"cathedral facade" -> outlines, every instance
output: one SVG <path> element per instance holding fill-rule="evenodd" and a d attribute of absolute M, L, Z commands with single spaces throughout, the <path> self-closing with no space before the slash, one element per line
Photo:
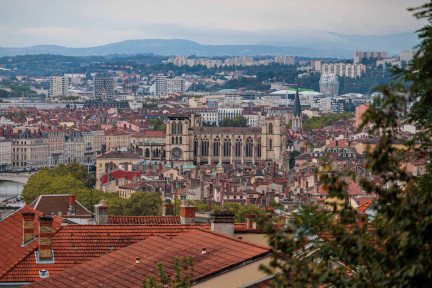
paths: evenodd
<path fill-rule="evenodd" d="M 286 151 L 286 125 L 279 116 L 266 117 L 261 127 L 201 127 L 200 114 L 188 113 L 186 114 L 178 114 L 169 116 L 166 129 L 166 139 L 165 143 L 138 143 L 138 149 L 140 149 L 144 159 L 159 160 L 163 160 L 177 164 L 209 164 L 228 163 L 232 164 L 239 163 L 254 163 L 262 161 L 266 161 L 281 162 Z"/>
<path fill-rule="evenodd" d="M 140 151 L 144 160 L 163 160 L 177 165 L 184 164 L 222 164 L 227 163 L 231 164 L 240 163 L 244 164 L 262 162 L 275 162 L 281 167 L 285 156 L 289 153 L 287 146 L 287 130 L 286 125 L 280 116 L 264 117 L 262 127 L 204 127 L 200 125 L 201 121 L 200 115 L 195 113 L 169 115 L 166 125 L 166 138 L 164 142 L 155 142 L 137 143 L 133 148 Z M 303 121 L 298 90 L 297 90 L 294 106 L 294 114 L 292 120 L 292 131 L 301 132 Z"/>

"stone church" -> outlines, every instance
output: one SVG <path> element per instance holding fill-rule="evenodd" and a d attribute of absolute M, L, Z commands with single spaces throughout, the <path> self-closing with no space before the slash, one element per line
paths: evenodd
<path fill-rule="evenodd" d="M 168 116 L 168 120 L 166 130 L 166 139 L 165 143 L 138 143 L 136 148 L 140 149 L 144 159 L 159 160 L 163 160 L 177 164 L 222 164 L 227 163 L 231 164 L 240 163 L 244 164 L 260 162 L 275 162 L 281 167 L 284 157 L 287 153 L 287 130 L 286 125 L 280 116 L 271 116 L 265 118 L 261 127 L 204 127 L 200 125 L 201 121 L 199 114 L 191 113 L 177 114 Z M 296 105 L 295 109 L 294 130 L 301 130 L 302 123 L 298 91 L 295 100 Z"/>

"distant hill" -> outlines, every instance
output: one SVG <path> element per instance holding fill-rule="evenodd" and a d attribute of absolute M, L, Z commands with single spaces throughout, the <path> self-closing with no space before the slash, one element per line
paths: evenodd
<path fill-rule="evenodd" d="M 105 45 L 86 48 L 73 48 L 55 45 L 41 45 L 19 48 L 10 48 L 0 47 L 0 56 L 11 56 L 31 54 L 52 54 L 74 56 L 108 55 L 113 54 L 140 54 L 149 53 L 167 56 L 171 55 L 222 56 L 271 55 L 285 55 L 298 56 L 352 58 L 353 50 L 359 49 L 368 50 L 382 50 L 387 51 L 391 54 L 395 54 L 405 49 L 411 49 L 417 42 L 417 36 L 413 33 L 403 33 L 378 36 L 346 35 L 329 32 L 323 32 L 327 34 L 326 40 L 318 39 L 320 40 L 309 39 L 307 43 L 297 39 L 292 38 L 291 42 L 298 43 L 300 47 L 281 44 L 279 45 L 204 45 L 193 41 L 178 39 L 149 39 L 129 40 Z"/>
<path fill-rule="evenodd" d="M 327 55 L 326 51 L 322 51 L 314 49 L 301 47 L 276 46 L 266 45 L 204 45 L 193 41 L 177 39 L 143 39 L 139 40 L 129 40 L 100 46 L 85 48 L 73 48 L 55 45 L 42 45 L 20 48 L 6 48 L 0 47 L 0 56 L 11 56 L 31 54 L 55 54 L 73 56 L 108 55 L 113 54 L 132 54 L 151 53 L 159 55 L 183 55 L 188 56 L 192 55 L 203 56 L 234 56 L 257 55 L 282 55 L 305 56 L 336 56 L 337 53 L 332 52 L 333 55 Z M 353 52 L 342 50 L 338 54 L 351 54 Z"/>

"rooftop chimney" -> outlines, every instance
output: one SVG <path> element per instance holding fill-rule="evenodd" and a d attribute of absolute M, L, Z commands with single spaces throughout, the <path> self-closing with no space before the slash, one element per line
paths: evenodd
<path fill-rule="evenodd" d="M 171 216 L 175 215 L 173 213 L 173 205 L 170 203 L 164 203 L 162 206 L 162 216 Z"/>
<path fill-rule="evenodd" d="M 74 195 L 69 195 L 69 205 L 68 214 L 71 215 L 75 215 L 75 205 L 74 205 L 76 200 L 76 196 Z"/>
<path fill-rule="evenodd" d="M 96 223 L 99 224 L 108 224 L 108 206 L 106 205 L 104 200 L 101 200 L 100 203 L 94 206 L 95 218 Z"/>
<path fill-rule="evenodd" d="M 195 222 L 195 216 L 196 206 L 182 205 L 180 207 L 180 219 L 182 224 L 194 224 Z"/>
<path fill-rule="evenodd" d="M 53 217 L 51 216 L 39 216 L 39 252 L 38 250 L 39 256 L 39 261 L 42 260 L 50 260 L 53 258 L 52 243 L 52 238 L 53 232 L 52 234 Z"/>
<path fill-rule="evenodd" d="M 225 210 L 222 210 L 218 211 L 213 211 L 211 214 L 211 230 L 218 233 L 224 234 L 230 236 L 234 236 L 234 216 L 235 216 L 234 212 Z"/>
<path fill-rule="evenodd" d="M 202 255 L 207 253 L 207 252 L 206 248 L 202 248 Z"/>
<path fill-rule="evenodd" d="M 136 257 L 136 264 L 139 264 L 140 262 L 140 258 L 138 257 Z"/>
<path fill-rule="evenodd" d="M 34 221 L 35 213 L 31 212 L 22 212 L 23 220 L 23 244 L 21 245 L 25 245 L 29 242 L 34 239 Z"/>

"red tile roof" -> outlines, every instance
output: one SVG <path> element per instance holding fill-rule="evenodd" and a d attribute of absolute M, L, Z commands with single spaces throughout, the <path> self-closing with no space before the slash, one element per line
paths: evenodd
<path fill-rule="evenodd" d="M 167 224 L 171 225 L 176 224 L 181 224 L 179 216 L 109 216 L 108 221 L 109 224 L 120 224 L 124 225 L 127 224 L 152 225 L 156 225 Z"/>
<path fill-rule="evenodd" d="M 26 253 L 20 253 L 24 256 L 16 257 L 14 261 L 8 261 L 15 265 L 4 275 L 0 275 L 0 282 L 8 282 L 12 281 L 19 282 L 35 281 L 39 279 L 39 271 L 43 269 L 48 270 L 51 276 L 75 265 L 83 263 L 115 250 L 126 247 L 139 241 L 158 235 L 162 235 L 170 237 L 180 235 L 190 230 L 199 229 L 198 225 L 82 225 L 70 224 L 61 228 L 54 236 L 52 240 L 52 249 L 54 253 L 55 262 L 52 264 L 37 264 L 33 250 L 37 249 L 37 241 L 33 241 L 33 245 L 30 251 L 25 250 Z M 19 246 L 22 236 L 17 235 L 15 238 L 15 246 Z M 2 250 L 8 250 L 8 244 L 1 243 Z M 15 223 L 15 229 L 22 229 L 22 224 Z M 3 241 L 5 237 L 0 237 Z"/>
<path fill-rule="evenodd" d="M 38 246 L 38 241 L 33 240 L 23 247 L 21 245 L 23 241 L 23 221 L 22 212 L 31 212 L 35 213 L 34 225 L 35 229 L 34 237 L 38 236 L 39 232 L 38 216 L 42 216 L 42 213 L 28 206 L 25 206 L 0 222 L 0 276 L 0 282 L 3 281 L 3 276 L 17 265 L 30 254 L 34 256 L 33 252 Z M 55 217 L 53 224 L 54 232 L 55 232 L 62 227 L 59 218 Z"/>
<path fill-rule="evenodd" d="M 142 241 L 130 246 L 97 258 L 81 265 L 77 265 L 51 277 L 51 270 L 47 269 L 50 273 L 50 277 L 41 280 L 31 284 L 27 287 L 101 287 L 142 287 L 142 280 L 153 275 L 157 279 L 157 263 L 165 263 L 165 273 L 174 275 L 174 270 L 171 261 L 174 256 L 178 256 L 180 260 L 187 256 L 194 256 L 194 280 L 199 282 L 218 274 L 240 266 L 248 262 L 266 257 L 270 252 L 270 248 L 247 242 L 213 232 L 201 230 L 194 230 L 173 238 L 158 236 Z M 140 257 L 140 263 L 136 263 L 136 257 Z M 202 254 L 202 248 L 206 248 L 206 253 Z"/>
<path fill-rule="evenodd" d="M 69 215 L 68 211 L 70 206 L 70 194 L 62 194 L 60 195 L 41 195 L 30 204 L 29 206 L 47 215 L 53 213 L 56 215 Z M 85 216 L 91 215 L 91 212 L 89 211 L 76 200 L 72 205 L 74 215 L 87 215 Z"/>
<path fill-rule="evenodd" d="M 357 210 L 360 213 L 365 213 L 365 212 L 375 200 L 376 199 L 371 199 L 369 200 L 358 207 Z"/>

